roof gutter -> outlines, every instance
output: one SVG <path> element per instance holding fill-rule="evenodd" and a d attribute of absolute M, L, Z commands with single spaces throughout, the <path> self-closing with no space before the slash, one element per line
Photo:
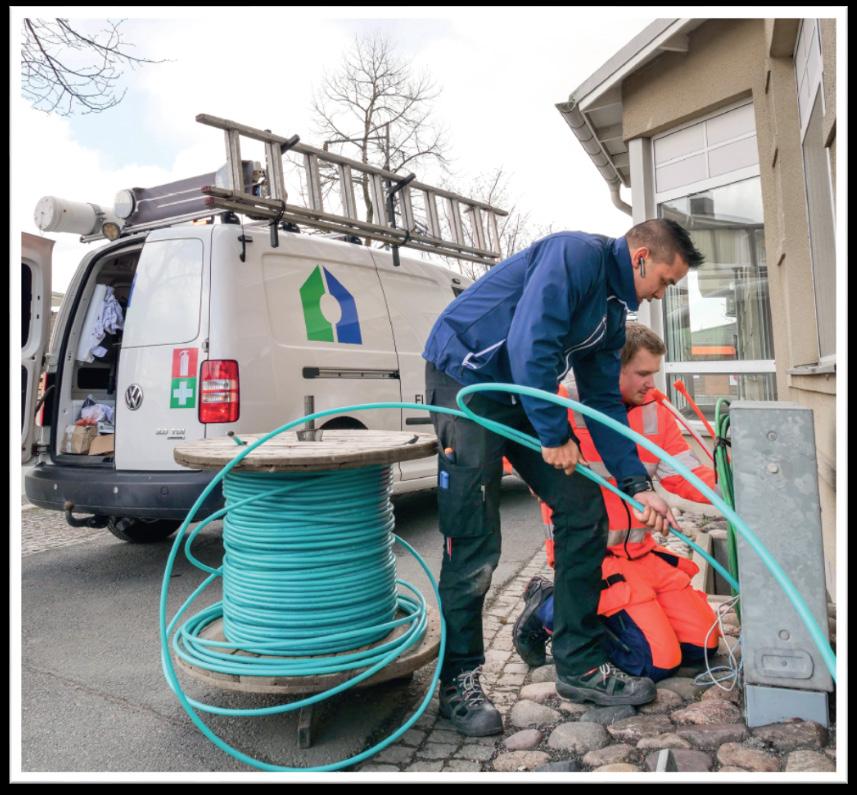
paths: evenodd
<path fill-rule="evenodd" d="M 579 110 L 577 101 L 571 101 L 563 103 L 558 103 L 556 106 L 591 159 L 602 176 L 608 184 L 614 206 L 628 215 L 632 215 L 632 207 L 621 199 L 620 192 L 622 180 L 612 160 L 603 147 L 583 113 Z"/>

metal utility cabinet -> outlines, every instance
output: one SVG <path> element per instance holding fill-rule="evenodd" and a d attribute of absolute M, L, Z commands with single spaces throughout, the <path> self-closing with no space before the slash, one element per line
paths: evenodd
<path fill-rule="evenodd" d="M 825 635 L 829 639 L 818 479 L 812 410 L 793 403 L 737 401 L 730 406 L 733 476 L 736 511 L 793 581 Z M 833 688 L 832 678 L 805 625 L 785 593 L 750 545 L 740 535 L 737 541 L 739 572 L 747 725 L 758 726 L 798 717 L 828 726 L 828 694 Z"/>

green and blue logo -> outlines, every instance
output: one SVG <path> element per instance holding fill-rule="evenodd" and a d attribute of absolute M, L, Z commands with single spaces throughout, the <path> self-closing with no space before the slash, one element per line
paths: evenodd
<path fill-rule="evenodd" d="M 355 300 L 351 293 L 323 266 L 317 266 L 300 288 L 300 292 L 308 338 L 309 340 L 355 344 L 363 344 Z M 335 327 L 335 336 L 333 326 L 324 316 L 321 309 L 321 298 L 327 293 L 339 303 L 341 316 Z"/>

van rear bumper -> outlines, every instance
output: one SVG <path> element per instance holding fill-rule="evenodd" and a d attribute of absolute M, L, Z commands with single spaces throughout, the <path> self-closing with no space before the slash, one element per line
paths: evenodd
<path fill-rule="evenodd" d="M 63 511 L 66 500 L 74 503 L 74 513 L 90 513 L 99 515 L 154 519 L 183 519 L 204 489 L 217 473 L 209 471 L 179 471 L 147 472 L 107 470 L 42 464 L 34 467 L 25 477 L 25 494 L 31 503 L 41 508 Z M 200 520 L 223 506 L 222 489 L 215 488 L 197 512 L 195 518 Z"/>

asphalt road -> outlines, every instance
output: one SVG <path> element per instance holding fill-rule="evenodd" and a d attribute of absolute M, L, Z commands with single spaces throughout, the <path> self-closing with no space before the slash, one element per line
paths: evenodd
<path fill-rule="evenodd" d="M 22 561 L 22 771 L 97 771 L 198 772 L 254 770 L 215 747 L 196 727 L 167 686 L 160 665 L 158 607 L 164 570 L 171 544 L 137 545 L 117 541 L 107 530 L 74 534 L 58 513 L 32 509 L 24 511 L 24 555 Z M 317 707 L 311 749 L 301 750 L 297 744 L 297 712 L 263 718 L 204 717 L 207 723 L 230 743 L 248 754 L 282 766 L 305 768 L 328 764 L 360 752 L 391 729 L 418 704 L 433 669 L 427 666 L 409 682 L 392 683 L 341 694 Z M 492 593 L 515 575 L 542 544 L 542 531 L 534 501 L 521 481 L 506 478 L 502 506 L 504 551 L 492 583 Z M 441 554 L 434 491 L 402 496 L 395 501 L 398 534 L 414 546 L 437 576 Z M 232 693 L 183 677 L 189 696 L 224 706 L 266 706 L 283 702 L 281 697 Z M 169 617 L 205 577 L 180 554 L 170 586 Z M 194 549 L 202 562 L 219 566 L 222 550 L 218 525 L 204 530 Z M 431 588 L 417 563 L 397 544 L 399 575 L 430 596 Z M 219 589 L 195 603 L 201 607 L 219 598 Z M 33 546 L 33 533 L 49 540 Z"/>

